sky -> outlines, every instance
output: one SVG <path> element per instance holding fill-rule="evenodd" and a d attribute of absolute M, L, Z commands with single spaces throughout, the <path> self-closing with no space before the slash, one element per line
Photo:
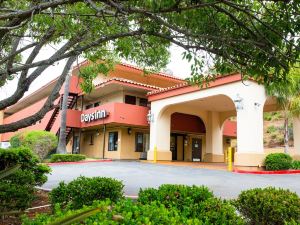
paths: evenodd
<path fill-rule="evenodd" d="M 171 55 L 170 62 L 166 68 L 168 71 L 172 71 L 173 75 L 177 77 L 184 78 L 188 77 L 191 72 L 190 68 L 190 64 L 186 61 L 182 59 L 182 53 L 183 51 L 180 47 L 172 45 L 170 49 Z M 25 94 L 24 98 L 25 97 L 50 81 L 54 79 L 59 76 L 64 66 L 65 61 L 61 61 L 51 66 L 39 77 L 32 83 L 29 89 Z M 0 100 L 8 97 L 13 94 L 16 89 L 17 85 L 17 79 L 15 79 L 0 88 Z M 55 52 L 55 46 L 48 46 L 43 48 L 40 53 L 37 57 L 35 61 L 39 61 L 40 60 L 45 59 Z M 25 59 L 31 51 L 27 51 L 24 55 Z"/>

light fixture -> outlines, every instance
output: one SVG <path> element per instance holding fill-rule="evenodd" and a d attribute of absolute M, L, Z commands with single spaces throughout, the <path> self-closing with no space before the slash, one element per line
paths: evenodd
<path fill-rule="evenodd" d="M 243 98 L 238 94 L 237 93 L 236 98 L 234 101 L 235 105 L 237 110 L 243 110 L 244 106 L 243 108 Z"/>
<path fill-rule="evenodd" d="M 147 115 L 147 119 L 148 123 L 149 124 L 154 122 L 154 116 L 152 112 L 151 114 L 151 110 L 149 110 Z"/>
<path fill-rule="evenodd" d="M 100 130 L 98 128 L 96 131 L 96 136 L 99 136 L 100 134 Z"/>
<path fill-rule="evenodd" d="M 188 138 L 189 137 L 185 136 L 184 141 L 184 146 L 187 146 L 188 144 Z"/>
<path fill-rule="evenodd" d="M 132 133 L 132 129 L 130 128 L 127 129 L 128 135 L 131 135 Z"/>
<path fill-rule="evenodd" d="M 254 104 L 255 109 L 257 109 L 262 105 L 260 103 L 256 102 Z"/>

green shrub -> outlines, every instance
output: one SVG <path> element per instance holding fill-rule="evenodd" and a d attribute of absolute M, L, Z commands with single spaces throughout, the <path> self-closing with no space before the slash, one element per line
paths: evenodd
<path fill-rule="evenodd" d="M 203 202 L 208 199 L 213 197 L 213 193 L 206 187 L 202 186 L 195 186 L 177 185 L 165 184 L 156 189 L 152 188 L 148 188 L 144 190 L 140 190 L 138 197 L 138 201 L 142 204 L 147 204 L 151 202 L 159 202 L 169 208 L 175 207 L 181 211 L 184 215 L 189 216 L 193 216 L 194 213 L 197 214 L 197 209 L 198 205 L 196 204 Z"/>
<path fill-rule="evenodd" d="M 30 148 L 41 160 L 45 159 L 49 152 L 57 147 L 58 140 L 57 139 L 56 135 L 52 133 L 51 132 L 38 130 L 39 131 L 28 131 L 20 133 L 17 134 L 10 139 L 10 143 L 13 148 L 23 146 Z"/>
<path fill-rule="evenodd" d="M 0 149 L 0 169 L 1 171 L 16 165 L 20 165 L 20 169 L 16 170 L 14 173 L 7 176 L 0 180 L 0 210 L 3 212 L 13 210 L 23 210 L 31 205 L 34 198 L 34 186 L 41 185 L 47 181 L 47 177 L 46 174 L 50 172 L 50 168 L 45 165 L 38 164 L 39 162 L 38 158 L 33 154 L 31 150 L 26 147 L 18 147 L 20 148 Z"/>
<path fill-rule="evenodd" d="M 300 168 L 300 161 L 293 161 L 292 164 L 291 168 L 297 170 L 299 170 Z"/>
<path fill-rule="evenodd" d="M 291 168 L 292 164 L 292 157 L 286 154 L 282 153 L 273 153 L 266 156 L 265 162 L 266 170 L 287 170 Z"/>
<path fill-rule="evenodd" d="M 243 220 L 236 214 L 234 207 L 227 202 L 221 200 L 214 197 L 211 191 L 207 187 L 201 186 L 192 186 L 178 185 L 164 184 L 166 185 L 161 185 L 158 189 L 148 188 L 139 192 L 138 202 L 145 205 L 156 202 L 164 205 L 168 209 L 177 209 L 182 217 L 193 219 L 197 219 L 202 224 L 243 224 Z"/>
<path fill-rule="evenodd" d="M 58 207 L 56 207 L 56 211 L 54 215 L 50 216 L 45 214 L 39 215 L 33 220 L 27 218 L 23 221 L 23 225 L 41 225 L 56 221 L 58 225 L 61 220 L 71 216 L 77 215 L 86 211 L 90 208 L 100 209 L 99 211 L 84 219 L 81 224 L 91 225 L 98 224 L 135 224 L 168 225 L 172 224 L 177 225 L 177 224 L 196 225 L 208 225 L 212 224 L 217 225 L 233 225 L 245 224 L 236 214 L 234 218 L 228 216 L 228 212 L 225 210 L 235 213 L 233 207 L 228 208 L 224 208 L 223 214 L 219 214 L 214 211 L 220 212 L 219 208 L 216 209 L 212 207 L 219 207 L 221 201 L 217 200 L 213 202 L 207 203 L 202 212 L 199 212 L 199 218 L 188 218 L 183 216 L 182 213 L 175 208 L 167 208 L 162 204 L 158 202 L 153 202 L 144 205 L 140 203 L 133 202 L 130 200 L 122 200 L 114 204 L 108 200 L 106 201 L 97 201 L 93 203 L 93 206 L 85 207 L 79 210 L 71 210 L 63 211 Z M 204 211 L 207 210 L 208 214 L 200 214 L 206 212 Z M 213 197 L 208 201 L 213 201 Z"/>
<path fill-rule="evenodd" d="M 277 128 L 273 125 L 269 126 L 267 129 L 267 133 L 273 133 L 277 131 Z"/>
<path fill-rule="evenodd" d="M 114 202 L 122 198 L 123 196 L 123 188 L 124 186 L 121 181 L 118 181 L 112 178 L 101 177 L 97 177 L 89 178 L 82 176 L 72 181 L 68 184 L 61 182 L 58 187 L 53 189 L 49 195 L 50 201 L 54 206 L 57 202 L 63 206 L 69 205 L 70 208 L 74 209 L 78 209 L 85 205 L 91 205 L 94 200 L 98 200 L 109 199 Z"/>
<path fill-rule="evenodd" d="M 87 157 L 85 155 L 79 154 L 53 154 L 52 156 L 51 154 L 50 162 L 74 162 L 83 160 Z"/>
<path fill-rule="evenodd" d="M 294 193 L 288 190 L 278 189 L 272 187 L 268 187 L 263 189 L 259 188 L 249 190 L 241 192 L 238 198 L 235 202 L 235 205 L 238 210 L 247 220 L 249 224 L 262 225 L 282 225 L 286 222 L 296 221 L 300 224 L 300 198 Z"/>

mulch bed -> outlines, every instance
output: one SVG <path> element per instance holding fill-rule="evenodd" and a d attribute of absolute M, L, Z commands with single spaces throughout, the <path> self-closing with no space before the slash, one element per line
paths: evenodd
<path fill-rule="evenodd" d="M 3 225 L 17 225 L 21 224 L 21 220 L 20 216 L 25 214 L 30 218 L 34 218 L 36 214 L 41 213 L 50 213 L 51 211 L 50 207 L 48 206 L 46 207 L 44 207 L 35 209 L 31 209 L 25 212 L 18 215 L 15 215 L 7 216 L 4 218 L 0 218 L 0 224 Z M 33 202 L 30 208 L 32 208 L 42 206 L 49 205 L 48 191 L 40 190 L 36 190 L 35 197 L 36 195 L 36 199 Z"/>

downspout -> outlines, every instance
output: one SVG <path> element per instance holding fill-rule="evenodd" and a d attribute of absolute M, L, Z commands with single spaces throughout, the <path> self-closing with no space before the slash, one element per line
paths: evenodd
<path fill-rule="evenodd" d="M 105 143 L 106 129 L 106 124 L 104 124 L 103 129 L 103 146 L 102 157 L 104 160 L 105 156 Z"/>

